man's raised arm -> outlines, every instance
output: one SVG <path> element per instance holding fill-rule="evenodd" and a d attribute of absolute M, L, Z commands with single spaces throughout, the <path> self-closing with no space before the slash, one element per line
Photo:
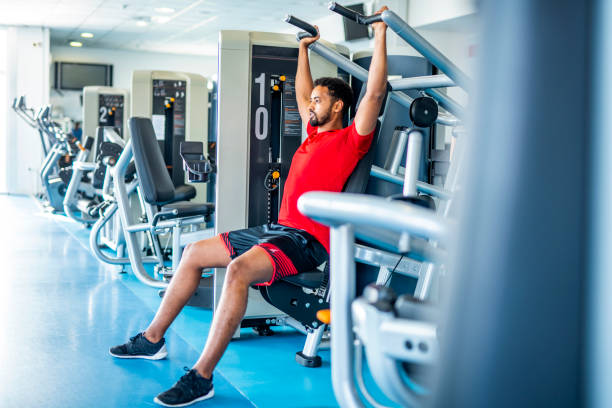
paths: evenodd
<path fill-rule="evenodd" d="M 313 87 L 313 82 L 310 69 L 308 51 L 308 46 L 312 43 L 319 39 L 320 35 L 317 26 L 314 27 L 317 28 L 317 37 L 306 37 L 300 41 L 299 46 L 298 64 L 295 83 L 295 89 L 299 112 L 303 123 L 307 123 L 310 117 L 308 108 L 310 103 L 310 98 Z"/>
<path fill-rule="evenodd" d="M 372 132 L 375 128 L 379 112 L 386 92 L 387 82 L 386 24 L 382 22 L 371 24 L 375 34 L 374 50 L 370 65 L 366 91 L 359 105 L 354 121 L 357 132 L 361 135 L 366 135 Z M 385 6 L 379 10 L 376 14 L 381 13 L 388 8 Z"/>

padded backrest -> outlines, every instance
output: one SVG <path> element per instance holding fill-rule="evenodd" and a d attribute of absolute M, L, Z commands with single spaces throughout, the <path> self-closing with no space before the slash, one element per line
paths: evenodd
<path fill-rule="evenodd" d="M 173 199 L 175 192 L 173 183 L 165 164 L 162 153 L 155 134 L 150 118 L 132 117 L 129 121 L 134 160 L 145 201 L 150 204 L 155 205 L 160 205 Z"/>
<path fill-rule="evenodd" d="M 373 164 L 375 147 L 376 146 L 381 125 L 381 121 L 377 119 L 377 122 L 371 146 L 366 154 L 357 164 L 355 168 L 347 180 L 342 192 L 361 194 L 365 192 L 370 175 L 372 164 Z"/>

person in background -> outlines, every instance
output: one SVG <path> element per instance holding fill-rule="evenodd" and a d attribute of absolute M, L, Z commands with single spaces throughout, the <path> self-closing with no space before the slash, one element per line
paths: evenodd
<path fill-rule="evenodd" d="M 80 141 L 82 140 L 82 133 L 81 122 L 77 121 L 75 121 L 71 132 L 73 137 Z"/>

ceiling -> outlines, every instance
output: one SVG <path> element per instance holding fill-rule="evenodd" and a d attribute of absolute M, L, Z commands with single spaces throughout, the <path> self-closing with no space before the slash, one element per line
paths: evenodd
<path fill-rule="evenodd" d="M 200 55 L 217 55 L 218 31 L 224 29 L 283 32 L 294 32 L 298 30 L 281 21 L 286 14 L 292 14 L 306 21 L 311 21 L 329 15 L 327 0 L 263 0 L 103 0 L 0 0 L 0 25 L 10 25 L 41 26 L 50 28 L 52 45 L 66 45 L 75 39 L 88 47 L 165 52 Z M 94 34 L 92 39 L 81 38 L 82 31 Z M 168 8 L 171 10 L 156 10 L 160 8 Z"/>

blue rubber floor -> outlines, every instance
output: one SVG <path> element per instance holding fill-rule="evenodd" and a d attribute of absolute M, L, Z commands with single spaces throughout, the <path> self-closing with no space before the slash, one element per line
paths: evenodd
<path fill-rule="evenodd" d="M 167 332 L 169 358 L 161 361 L 117 360 L 108 355 L 108 347 L 123 342 L 146 327 L 160 302 L 157 291 L 138 282 L 131 273 L 119 274 L 117 267 L 102 265 L 90 253 L 87 242 L 89 231 L 63 216 L 46 213 L 32 197 L 0 195 L 0 207 L 2 279 L 0 286 L 0 407 L 125 407 L 154 406 L 153 397 L 170 386 L 183 374 L 183 366 L 192 366 L 204 344 L 212 315 L 210 311 L 187 307 Z M 244 407 L 337 407 L 332 391 L 328 351 L 322 351 L 323 368 L 305 369 L 294 362 L 294 353 L 302 347 L 305 337 L 293 331 L 282 331 L 271 337 L 261 338 L 244 329 L 241 338 L 231 343 L 214 375 L 215 397 L 193 406 Z"/>

